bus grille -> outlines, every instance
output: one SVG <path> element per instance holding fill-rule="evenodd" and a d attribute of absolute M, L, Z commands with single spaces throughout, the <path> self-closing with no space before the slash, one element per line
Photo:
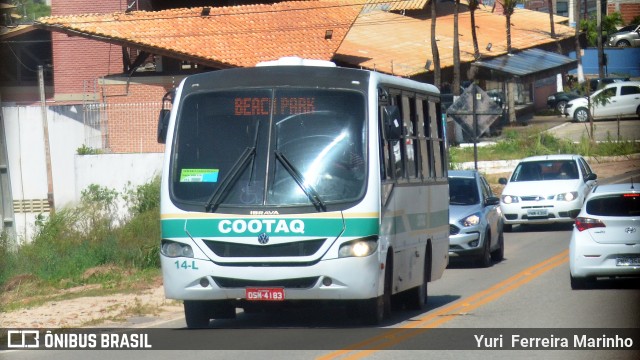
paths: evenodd
<path fill-rule="evenodd" d="M 258 287 L 282 287 L 286 289 L 303 289 L 312 288 L 317 282 L 319 278 L 317 277 L 286 279 L 267 281 L 237 279 L 218 277 L 212 277 L 216 284 L 221 288 L 235 288 Z"/>
<path fill-rule="evenodd" d="M 300 257 L 314 255 L 327 239 L 312 240 L 272 245 L 256 245 L 242 244 L 218 241 L 210 240 L 202 240 L 217 256 L 229 258 L 246 257 Z"/>

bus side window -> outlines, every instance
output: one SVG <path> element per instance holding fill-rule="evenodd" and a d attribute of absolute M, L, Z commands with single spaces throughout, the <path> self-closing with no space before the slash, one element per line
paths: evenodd
<path fill-rule="evenodd" d="M 425 135 L 426 149 L 425 157 L 424 161 L 425 167 L 427 173 L 425 175 L 429 178 L 435 178 L 434 161 L 435 161 L 433 139 L 433 129 L 431 124 L 432 120 L 430 114 L 434 104 L 429 102 L 426 98 L 423 102 L 423 109 L 424 127 L 423 127 Z"/>
<path fill-rule="evenodd" d="M 429 177 L 429 171 L 430 167 L 429 160 L 429 153 L 427 149 L 427 137 L 425 131 L 425 107 L 428 107 L 427 99 L 419 98 L 415 102 L 416 124 L 415 122 L 417 136 L 419 143 L 416 147 L 418 155 L 417 159 L 418 167 L 418 175 L 424 182 L 424 179 Z"/>
<path fill-rule="evenodd" d="M 394 140 L 390 142 L 391 157 L 393 164 L 394 179 L 397 181 L 399 179 L 405 178 L 405 174 L 404 159 L 406 155 L 404 154 L 405 150 L 400 140 Z M 402 104 L 402 98 L 400 94 L 395 94 L 392 98 L 392 104 L 397 106 L 400 111 L 400 115 L 404 122 L 404 114 L 406 109 L 403 109 Z"/>
<path fill-rule="evenodd" d="M 429 116 L 429 120 L 431 132 L 431 137 L 433 149 L 434 166 L 434 170 L 435 170 L 433 175 L 437 178 L 444 177 L 444 171 L 443 167 L 444 165 L 443 158 L 444 145 L 442 141 L 442 129 L 441 122 L 438 117 L 436 109 L 437 105 L 433 102 L 430 107 Z"/>
<path fill-rule="evenodd" d="M 405 159 L 404 164 L 406 171 L 405 176 L 410 180 L 418 178 L 419 170 L 419 166 L 418 161 L 419 157 L 417 143 L 418 144 L 415 108 L 415 94 L 405 95 L 402 98 L 402 109 L 404 128 L 405 129 L 403 143 Z"/>

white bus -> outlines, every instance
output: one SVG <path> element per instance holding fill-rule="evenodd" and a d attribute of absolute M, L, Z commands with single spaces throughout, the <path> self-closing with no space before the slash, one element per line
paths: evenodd
<path fill-rule="evenodd" d="M 250 312 L 264 306 L 290 305 L 297 302 L 336 301 L 368 324 L 378 324 L 389 314 L 392 300 L 420 310 L 427 301 L 427 282 L 439 279 L 448 263 L 448 206 L 447 151 L 438 89 L 431 85 L 369 71 L 319 65 L 263 66 L 215 71 L 187 77 L 173 93 L 172 110 L 161 110 L 157 140 L 167 143 L 161 187 L 161 262 L 166 298 L 184 300 L 185 317 L 188 328 L 208 327 L 210 319 L 234 318 L 238 307 Z"/>

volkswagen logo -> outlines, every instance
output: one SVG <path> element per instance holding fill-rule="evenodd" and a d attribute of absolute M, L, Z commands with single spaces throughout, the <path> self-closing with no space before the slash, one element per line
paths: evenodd
<path fill-rule="evenodd" d="M 632 234 L 636 232 L 636 228 L 634 227 L 628 227 L 623 231 L 628 234 Z"/>
<path fill-rule="evenodd" d="M 258 237 L 258 242 L 263 245 L 267 244 L 269 241 L 269 235 L 265 233 L 261 233 Z"/>

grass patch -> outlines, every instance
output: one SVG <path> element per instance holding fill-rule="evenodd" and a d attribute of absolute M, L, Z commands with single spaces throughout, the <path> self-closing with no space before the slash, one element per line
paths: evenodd
<path fill-rule="evenodd" d="M 122 193 L 93 184 L 82 192 L 81 200 L 77 207 L 62 209 L 49 216 L 39 215 L 36 222 L 36 234 L 32 242 L 20 244 L 5 235 L 0 236 L 0 288 L 2 292 L 0 299 L 0 312 L 57 299 L 64 295 L 56 295 L 60 290 L 81 288 L 82 296 L 88 296 L 87 292 L 105 294 L 139 289 L 140 284 L 149 284 L 159 277 L 159 257 L 160 229 L 159 206 L 160 181 L 158 177 L 151 182 L 136 188 L 129 187 Z M 122 199 L 129 211 L 124 214 L 118 212 L 116 205 Z M 73 290 L 68 296 L 78 296 Z"/>
<path fill-rule="evenodd" d="M 508 160 L 514 160 L 537 155 L 564 154 L 579 154 L 585 156 L 609 156 L 626 155 L 640 152 L 640 143 L 629 141 L 616 141 L 609 135 L 606 141 L 597 143 L 592 142 L 584 135 L 578 144 L 565 139 L 560 139 L 546 132 L 535 129 L 529 129 L 517 131 L 513 129 L 505 129 L 500 140 L 493 145 L 478 147 L 478 160 L 483 161 Z M 469 162 L 474 161 L 474 151 L 472 147 L 453 147 L 449 149 L 451 163 Z"/>

